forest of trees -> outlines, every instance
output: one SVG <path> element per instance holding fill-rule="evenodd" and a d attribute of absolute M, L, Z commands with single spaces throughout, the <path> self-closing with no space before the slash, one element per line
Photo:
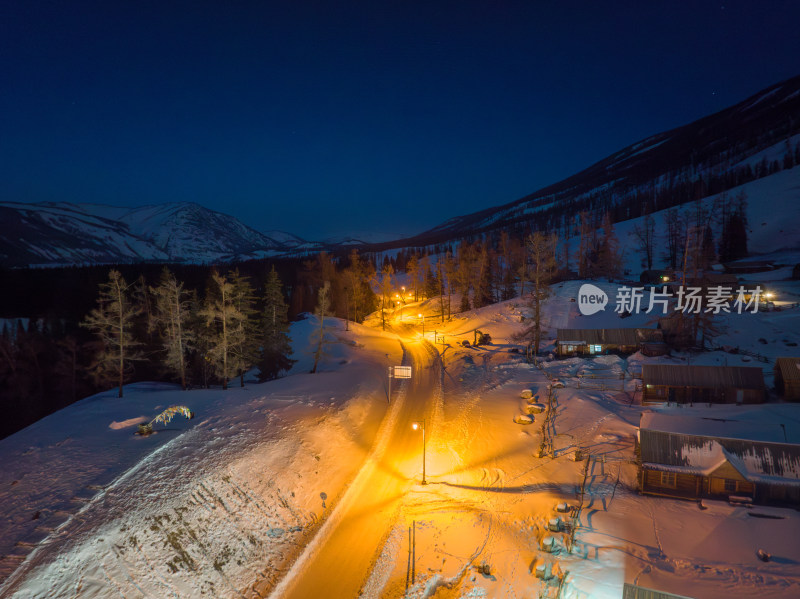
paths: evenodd
<path fill-rule="evenodd" d="M 29 271 L 4 271 L 0 274 L 7 285 L 17 285 L 18 293 L 7 297 L 12 307 L 3 308 L 26 316 L 5 321 L 0 336 L 0 403 L 6 416 L 0 423 L 1 438 L 87 395 L 114 387 L 122 398 L 124 384 L 138 379 L 179 382 L 184 389 L 227 384 L 236 377 L 243 386 L 245 372 L 255 367 L 259 382 L 276 378 L 293 366 L 288 323 L 301 312 L 315 310 L 320 288 L 328 289 L 327 314 L 359 322 L 376 308 L 377 300 L 371 286 L 376 276 L 370 262 L 354 251 L 344 259 L 322 253 L 310 260 L 277 264 L 291 282 L 284 286 L 275 265 L 257 261 L 224 267 L 132 265 Z M 20 295 L 31 298 L 27 307 L 13 303 Z M 50 297 L 54 285 L 63 279 L 65 283 Z M 192 284 L 178 278 L 181 272 Z"/>
<path fill-rule="evenodd" d="M 702 201 L 725 178 L 724 187 L 796 165 L 800 160 L 797 147 L 788 147 L 784 161 L 740 167 L 694 184 L 686 200 L 660 201 L 660 193 L 676 193 L 674 184 L 639 196 L 641 209 L 633 215 L 629 202 L 624 217 L 642 216 L 626 248 L 617 237 L 614 224 L 621 218 L 617 205 L 601 212 L 608 202 L 569 205 L 585 209 L 571 212 L 563 205 L 556 223 L 544 211 L 522 226 L 513 225 L 445 243 L 380 252 L 321 253 L 305 259 L 255 260 L 225 266 L 144 264 L 105 266 L 0 271 L 2 287 L 16 292 L 0 296 L 0 313 L 6 317 L 0 337 L 0 404 L 7 415 L 0 425 L 2 437 L 91 393 L 134 380 L 165 380 L 178 382 L 185 388 L 224 384 L 257 366 L 260 381 L 272 379 L 291 367 L 288 322 L 302 313 L 318 312 L 324 298 L 323 314 L 359 322 L 378 309 L 382 326 L 386 327 L 386 313 L 395 306 L 399 273 L 413 299 L 438 298 L 438 316 L 442 322 L 457 313 L 522 295 L 537 315 L 551 283 L 570 278 L 638 279 L 638 273 L 623 270 L 625 251 L 640 255 L 642 269 L 664 264 L 673 269 L 695 272 L 747 255 L 747 196 L 720 194 L 712 205 Z M 538 317 L 525 333 L 529 348 L 535 354 L 545 331 Z M 713 335 L 713 322 L 691 322 L 692 339 Z M 673 206 L 656 214 L 661 205 Z"/>

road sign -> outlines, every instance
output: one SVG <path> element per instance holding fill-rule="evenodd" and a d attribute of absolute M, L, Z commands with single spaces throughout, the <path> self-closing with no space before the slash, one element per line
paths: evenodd
<path fill-rule="evenodd" d="M 402 379 L 410 379 L 412 375 L 412 366 L 395 366 L 392 368 L 393 372 L 392 374 L 393 378 Z"/>

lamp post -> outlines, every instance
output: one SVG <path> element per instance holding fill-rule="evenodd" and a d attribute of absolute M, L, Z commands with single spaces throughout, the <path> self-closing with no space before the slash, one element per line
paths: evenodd
<path fill-rule="evenodd" d="M 425 333 L 424 329 L 424 325 L 425 319 L 424 314 L 420 314 L 422 313 L 418 314 L 418 317 L 422 319 L 422 334 L 424 338 Z"/>
<path fill-rule="evenodd" d="M 427 485 L 426 476 L 426 447 L 425 424 L 424 418 L 421 422 L 417 421 L 412 423 L 412 427 L 415 431 L 421 428 L 422 432 L 423 444 L 423 469 L 422 480 L 421 485 Z"/>

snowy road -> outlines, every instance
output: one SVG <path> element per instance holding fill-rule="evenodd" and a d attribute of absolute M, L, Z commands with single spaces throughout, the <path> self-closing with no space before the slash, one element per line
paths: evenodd
<path fill-rule="evenodd" d="M 375 449 L 326 523 L 286 577 L 272 592 L 271 597 L 292 598 L 325 597 L 350 599 L 359 595 L 400 507 L 403 497 L 408 490 L 420 481 L 422 465 L 422 438 L 420 432 L 412 429 L 412 422 L 426 418 L 429 422 L 435 406 L 434 399 L 440 388 L 440 364 L 434 347 L 417 341 L 406 342 L 406 354 L 414 373 L 405 392 L 401 393 L 383 425 Z"/>

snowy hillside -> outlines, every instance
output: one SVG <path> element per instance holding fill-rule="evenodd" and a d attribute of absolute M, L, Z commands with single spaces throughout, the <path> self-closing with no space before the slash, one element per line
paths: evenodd
<path fill-rule="evenodd" d="M 0 442 L 3 469 L 0 473 L 0 578 L 7 579 L 0 589 L 1 597 L 69 597 L 78 585 L 81 597 L 143 596 L 219 597 L 236 595 L 235 590 L 264 579 L 274 579 L 287 567 L 298 545 L 307 541 L 366 455 L 386 409 L 384 368 L 388 357 L 400 363 L 400 345 L 391 337 L 351 324 L 351 333 L 335 328 L 329 333 L 333 342 L 318 375 L 308 375 L 308 344 L 314 320 L 294 325 L 296 374 L 274 382 L 238 388 L 236 380 L 229 391 L 199 390 L 184 392 L 169 384 L 129 384 L 122 400 L 112 392 L 92 396 L 46 418 Z M 146 437 L 135 436 L 136 424 L 148 421 L 169 405 L 186 404 L 195 414 L 194 421 L 178 416 L 167 426 L 155 425 L 156 434 Z"/>
<path fill-rule="evenodd" d="M 754 259 L 772 259 L 782 264 L 793 265 L 800 262 L 800 165 L 760 179 L 738 186 L 726 192 L 729 198 L 743 193 L 747 198 L 748 238 L 748 251 Z M 620 222 L 615 229 L 624 249 L 624 264 L 626 269 L 636 276 L 644 269 L 638 249 L 634 231 L 637 226 L 642 227 L 643 217 Z M 656 222 L 656 251 L 654 267 L 658 268 L 667 265 L 664 256 L 666 244 L 665 210 L 652 214 Z M 702 200 L 702 205 L 709 211 L 721 194 L 716 194 Z M 719 223 L 711 221 L 714 232 L 718 235 Z M 577 239 L 572 239 L 571 243 L 573 253 L 577 248 Z M 691 203 L 682 207 L 690 213 L 694 208 Z"/>
<path fill-rule="evenodd" d="M 526 234 L 532 229 L 558 230 L 567 228 L 566 223 L 582 211 L 593 213 L 598 223 L 606 211 L 612 212 L 615 222 L 621 222 L 639 215 L 646 204 L 652 212 L 689 202 L 720 189 L 729 189 L 740 183 L 768 176 L 800 161 L 800 77 L 795 77 L 763 90 L 731 107 L 669 131 L 657 133 L 620 150 L 582 171 L 522 198 L 470 214 L 455 216 L 435 227 L 406 240 L 377 245 L 376 249 L 384 250 L 405 247 L 424 247 L 506 230 Z"/>
<path fill-rule="evenodd" d="M 344 557 L 328 571 L 304 569 L 334 525 L 347 526 L 348 495 L 378 496 L 382 490 L 357 483 L 373 466 L 403 489 L 380 522 L 379 545 L 363 548 L 373 558 L 363 563 L 363 597 L 531 597 L 560 595 L 562 599 L 618 599 L 624 581 L 703 599 L 794 597 L 800 594 L 800 518 L 794 509 L 735 507 L 719 501 L 690 502 L 639 495 L 633 445 L 643 408 L 637 400 L 635 373 L 646 363 L 760 365 L 768 375 L 772 365 L 754 362 L 749 356 L 718 351 L 695 355 L 576 358 L 543 362 L 541 369 L 526 363 L 518 352 L 529 309 L 520 298 L 439 320 L 439 299 L 409 304 L 390 314 L 395 333 L 335 321 L 321 374 L 308 375 L 313 318 L 292 325 L 296 363 L 289 377 L 261 385 L 248 381 L 245 389 L 181 391 L 164 384 L 130 384 L 122 401 L 108 392 L 85 399 L 0 442 L 0 457 L 6 466 L 0 474 L 0 571 L 5 578 L 0 596 L 18 599 L 82 597 L 283 597 L 281 589 L 298 577 L 313 577 L 334 596 L 345 576 Z M 398 409 L 418 410 L 400 390 L 387 410 L 385 366 L 403 361 L 400 340 L 406 350 L 437 347 L 443 363 L 443 387 L 428 423 L 426 487 L 419 484 L 421 440 L 408 429 L 411 454 L 374 455 L 375 447 L 390 434 Z M 786 341 L 800 341 L 800 308 L 727 317 L 726 344 L 746 346 L 756 334 L 765 337 L 764 353 L 770 358 L 786 353 Z M 555 285 L 544 310 L 546 352 L 551 349 L 556 328 L 613 326 L 621 319 L 610 310 L 582 317 L 573 302 L 580 280 Z M 783 422 L 791 433 L 800 432 L 800 404 L 770 403 L 764 406 L 664 407 L 657 409 L 673 415 Z M 174 403 L 190 406 L 196 419 L 178 418 L 149 437 L 134 436 L 136 425 Z M 549 408 L 528 426 L 514 422 L 529 406 L 519 391 L 529 388 L 545 404 L 554 377 L 565 385 L 555 390 Z M 570 515 L 555 509 L 561 504 L 578 509 L 574 539 L 562 529 L 550 532 L 552 518 L 568 523 Z M 477 328 L 493 336 L 491 346 L 465 347 Z M 646 315 L 633 315 L 624 323 L 652 327 Z M 412 576 L 408 530 L 416 530 Z M 774 556 L 768 564 L 757 559 L 758 548 Z M 553 455 L 537 456 L 548 438 Z M 589 459 L 574 461 L 579 447 Z M 419 315 L 426 316 L 424 343 Z M 615 285 L 599 283 L 610 295 Z M 767 281 L 777 288 L 789 282 Z"/>

